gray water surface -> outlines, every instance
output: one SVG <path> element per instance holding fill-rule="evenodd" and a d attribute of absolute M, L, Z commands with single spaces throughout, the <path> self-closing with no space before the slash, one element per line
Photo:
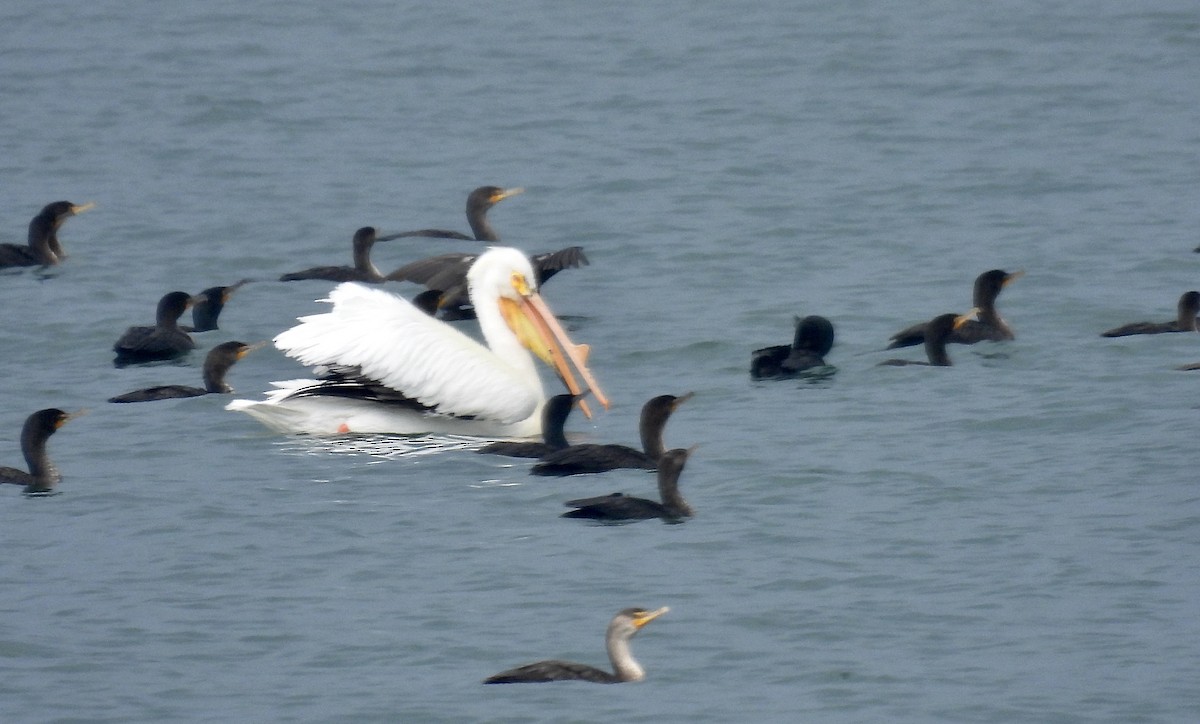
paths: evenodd
<path fill-rule="evenodd" d="M 1200 504 L 1194 472 L 1199 377 L 1171 368 L 1200 359 L 1196 334 L 1102 340 L 1098 332 L 1129 320 L 1168 320 L 1200 269 L 1200 9 L 1190 2 L 996 3 L 557 3 L 519 0 L 501 5 L 279 2 L 171 6 L 100 2 L 70 11 L 24 0 L 0 8 L 0 242 L 23 243 L 28 219 L 53 199 L 98 203 L 61 232 L 71 259 L 50 272 L 0 272 L 0 465 L 20 465 L 19 425 L 36 408 L 91 409 L 49 440 L 63 494 L 36 500 L 0 489 L 0 713 L 5 721 L 637 721 L 1190 722 L 1200 710 Z M 223 340 L 264 341 L 321 307 L 326 282 L 248 284 L 184 363 L 114 370 L 109 349 L 126 325 L 149 323 L 160 295 L 347 261 L 354 229 L 466 228 L 462 200 L 482 183 L 528 188 L 491 212 L 504 241 L 535 253 L 581 243 L 593 264 L 558 275 L 543 291 L 591 355 L 614 409 L 568 425 L 577 439 L 635 443 L 638 408 L 654 394 L 696 392 L 666 429 L 669 446 L 698 445 L 682 480 L 697 517 L 684 525 L 589 526 L 558 518 L 564 499 L 620 491 L 651 496 L 653 477 L 637 470 L 562 480 L 529 477 L 528 462 L 478 456 L 459 439 L 285 438 L 225 409 L 221 396 L 119 407 L 106 398 L 148 384 L 198 384 L 203 353 Z M 974 275 L 992 267 L 1027 271 L 999 300 L 1017 340 L 951 349 L 951 369 L 879 367 L 887 336 L 910 323 L 968 307 Z M 630 686 L 481 687 L 484 676 L 550 656 L 604 666 L 603 629 L 616 610 L 633 606 L 672 607 L 633 642 L 648 679 Z M 836 375 L 820 381 L 750 382 L 749 350 L 789 341 L 794 314 L 823 314 L 837 326 Z M 307 371 L 270 348 L 248 355 L 229 375 L 241 397 Z M 474 245 L 414 238 L 376 247 L 379 268 Z"/>

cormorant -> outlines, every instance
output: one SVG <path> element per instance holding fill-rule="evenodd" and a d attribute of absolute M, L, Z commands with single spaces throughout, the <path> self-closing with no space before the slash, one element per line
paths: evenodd
<path fill-rule="evenodd" d="M 595 473 L 621 468 L 656 469 L 664 451 L 663 431 L 672 413 L 684 402 L 691 398 L 694 393 L 690 392 L 681 396 L 663 395 L 650 399 L 642 408 L 639 424 L 642 450 L 618 444 L 599 444 L 589 443 L 573 445 L 551 452 L 544 456 L 531 469 L 531 474 L 546 476 L 563 476 L 576 474 Z"/>
<path fill-rule="evenodd" d="M 1177 317 L 1175 321 L 1161 323 L 1147 322 L 1131 323 L 1103 332 L 1101 336 L 1106 337 L 1116 337 L 1136 335 L 1182 332 L 1197 332 L 1197 315 L 1200 311 L 1200 292 L 1194 291 L 1188 291 L 1181 296 L 1177 305 Z"/>
<path fill-rule="evenodd" d="M 475 315 L 469 304 L 466 274 L 480 253 L 449 253 L 425 258 L 405 265 L 388 274 L 385 280 L 396 281 L 407 281 L 423 285 L 430 289 L 442 290 L 441 307 L 444 311 L 443 316 L 448 319 L 472 319 Z M 581 246 L 572 246 L 553 252 L 546 252 L 529 257 L 539 288 L 560 270 L 588 265 L 589 262 Z"/>
<path fill-rule="evenodd" d="M 924 346 L 929 361 L 921 361 L 901 359 L 890 359 L 879 362 L 880 366 L 926 365 L 933 366 L 951 366 L 951 362 L 946 350 L 946 345 L 951 334 L 971 319 L 976 310 L 972 310 L 960 316 L 952 313 L 939 315 L 925 324 L 924 339 Z"/>
<path fill-rule="evenodd" d="M 58 265 L 67 256 L 57 237 L 58 230 L 69 217 L 95 207 L 94 203 L 75 205 L 68 201 L 56 201 L 45 206 L 29 223 L 26 247 L 13 244 L 0 244 L 0 268 L 11 267 Z"/>
<path fill-rule="evenodd" d="M 23 426 L 21 436 L 21 447 L 29 472 L 9 467 L 0 467 L 0 484 L 24 485 L 24 493 L 28 495 L 42 495 L 50 493 L 61 480 L 61 474 L 48 457 L 46 450 L 47 439 L 69 420 L 79 416 L 83 412 L 69 413 L 57 408 L 50 408 L 37 411 L 28 417 Z"/>
<path fill-rule="evenodd" d="M 1006 286 L 1024 275 L 1023 270 L 1010 273 L 999 269 L 993 269 L 979 275 L 975 280 L 973 294 L 973 307 L 979 310 L 977 319 L 970 320 L 956 330 L 948 337 L 947 343 L 974 344 L 981 341 L 996 341 L 1011 340 L 1015 338 L 1011 328 L 998 312 L 995 306 L 995 301 L 999 294 Z M 926 323 L 922 322 L 903 330 L 891 336 L 888 349 L 919 345 L 924 342 L 924 331 Z"/>
<path fill-rule="evenodd" d="M 282 275 L 279 281 L 314 280 L 322 280 L 338 282 L 354 281 L 366 283 L 382 283 L 386 279 L 370 259 L 370 252 L 375 243 L 399 238 L 402 234 L 378 236 L 376 228 L 368 226 L 357 230 L 352 238 L 354 266 L 321 266 Z"/>
<path fill-rule="evenodd" d="M 606 684 L 639 681 L 645 678 L 644 670 L 632 655 L 628 641 L 645 625 L 668 611 L 667 606 L 653 611 L 640 608 L 628 608 L 621 611 L 610 622 L 606 634 L 606 647 L 614 672 L 608 672 L 588 665 L 558 660 L 546 660 L 510 669 L 484 679 L 484 684 L 523 683 L 534 683 L 572 680 Z"/>
<path fill-rule="evenodd" d="M 642 520 L 656 518 L 661 518 L 668 522 L 677 523 L 694 515 L 694 511 L 683 498 L 678 489 L 678 480 L 688 458 L 689 449 L 673 449 L 664 453 L 658 464 L 657 479 L 661 502 L 614 493 L 609 495 L 568 501 L 565 505 L 576 509 L 563 513 L 561 517 L 613 521 Z"/>
<path fill-rule="evenodd" d="M 566 448 L 569 444 L 565 436 L 564 429 L 565 422 L 575 403 L 583 395 L 560 394 L 552 397 L 544 404 L 542 415 L 542 441 L 499 441 L 491 443 L 477 450 L 480 454 L 494 454 L 512 457 L 539 458 L 555 450 Z"/>
<path fill-rule="evenodd" d="M 238 289 L 252 280 L 243 279 L 232 285 L 211 287 L 204 290 L 193 299 L 197 300 L 192 307 L 192 327 L 180 327 L 188 332 L 205 332 L 219 329 L 218 320 L 224 306 Z"/>
<path fill-rule="evenodd" d="M 172 359 L 182 356 L 196 347 L 194 341 L 178 325 L 179 318 L 196 300 L 185 292 L 175 291 L 163 296 L 157 306 L 155 326 L 132 326 L 118 339 L 113 348 L 117 355 L 113 363 L 119 367 L 129 364 Z"/>
<path fill-rule="evenodd" d="M 499 237 L 487 219 L 487 213 L 494 205 L 507 198 L 523 193 L 524 189 L 519 187 L 508 189 L 488 185 L 476 188 L 468 196 L 466 204 L 466 214 L 473 236 L 468 236 L 459 232 L 437 229 L 424 229 L 399 233 L 389 238 L 414 237 L 446 238 L 494 242 L 499 241 Z"/>
<path fill-rule="evenodd" d="M 832 349 L 834 338 L 834 330 L 832 324 L 825 318 L 814 314 L 803 318 L 796 317 L 794 339 L 791 346 L 781 345 L 762 348 L 753 351 L 750 372 L 753 379 L 776 377 L 791 377 L 802 371 L 827 365 L 823 357 Z"/>
<path fill-rule="evenodd" d="M 226 372 L 247 353 L 263 345 L 247 345 L 238 341 L 229 341 L 216 346 L 207 354 L 203 367 L 204 388 L 180 385 L 170 385 L 150 387 L 129 392 L 109 399 L 113 403 L 128 403 L 194 397 L 209 394 L 231 393 L 234 389 L 224 381 Z"/>

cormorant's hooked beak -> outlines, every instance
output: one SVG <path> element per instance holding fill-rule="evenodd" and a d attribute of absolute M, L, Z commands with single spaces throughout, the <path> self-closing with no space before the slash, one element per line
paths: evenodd
<path fill-rule="evenodd" d="M 490 197 L 489 201 L 493 204 L 510 197 L 521 194 L 526 190 L 522 187 L 513 187 L 515 188 L 503 189 Z"/>
<path fill-rule="evenodd" d="M 238 351 L 237 355 L 237 359 L 241 359 L 246 355 L 253 351 L 264 347 L 268 345 L 269 341 L 262 341 L 247 345 Z"/>
<path fill-rule="evenodd" d="M 69 421 L 85 415 L 89 412 L 89 408 L 82 408 L 76 411 L 67 413 L 60 419 L 56 422 L 55 427 L 56 429 L 60 428 Z"/>
<path fill-rule="evenodd" d="M 656 618 L 668 612 L 670 608 L 665 606 L 654 611 L 644 611 L 637 614 L 633 620 L 633 624 L 637 630 L 645 625 Z"/>

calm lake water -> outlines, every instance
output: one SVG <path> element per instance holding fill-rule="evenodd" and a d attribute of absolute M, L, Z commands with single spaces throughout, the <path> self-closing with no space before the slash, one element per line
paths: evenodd
<path fill-rule="evenodd" d="M 53 199 L 98 203 L 61 232 L 71 259 L 51 272 L 0 272 L 0 465 L 20 465 L 19 425 L 36 408 L 91 409 L 50 440 L 63 494 L 38 500 L 0 489 L 0 715 L 6 721 L 458 721 L 1191 722 L 1200 710 L 1200 502 L 1195 471 L 1200 375 L 1172 369 L 1200 359 L 1197 334 L 1102 340 L 1098 332 L 1126 321 L 1171 319 L 1180 293 L 1200 286 L 1200 8 L 1193 2 L 985 3 L 614 3 L 216 2 L 180 7 L 100 1 L 71 10 L 21 0 L 1 8 L 0 242 L 23 243 L 28 219 Z M 529 477 L 528 462 L 476 455 L 464 439 L 279 437 L 214 397 L 118 407 L 105 398 L 154 383 L 198 384 L 203 353 L 223 340 L 264 341 L 321 307 L 327 282 L 247 284 L 184 363 L 115 370 L 110 347 L 127 325 L 149 323 L 160 295 L 347 261 L 354 229 L 465 228 L 464 196 L 483 183 L 528 188 L 490 215 L 506 242 L 533 252 L 583 244 L 593 264 L 555 277 L 544 295 L 586 344 L 613 410 L 568 424 L 576 439 L 635 443 L 638 408 L 653 395 L 696 391 L 667 427 L 669 446 L 698 445 L 681 483 L 698 516 L 684 525 L 592 526 L 558 518 L 564 499 L 620 491 L 651 496 L 653 477 L 637 470 L 562 480 Z M 1017 340 L 951 349 L 952 369 L 879 367 L 887 336 L 909 323 L 968 307 L 975 274 L 994 267 L 1027 271 L 999 300 Z M 482 678 L 510 666 L 552 656 L 604 666 L 603 628 L 619 608 L 671 606 L 633 642 L 648 679 L 632 686 L 481 687 Z M 746 373 L 752 348 L 789 342 L 794 314 L 823 314 L 837 326 L 832 378 L 752 383 Z M 271 348 L 248 355 L 229 375 L 241 397 L 307 371 Z M 470 244 L 413 238 L 376 247 L 381 269 Z"/>

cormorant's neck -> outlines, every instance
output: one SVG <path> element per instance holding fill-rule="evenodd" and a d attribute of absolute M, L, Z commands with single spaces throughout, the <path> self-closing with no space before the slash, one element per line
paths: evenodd
<path fill-rule="evenodd" d="M 487 219 L 486 215 L 487 209 L 481 212 L 468 214 L 468 220 L 474 236 L 477 241 L 496 242 L 500 240 L 498 235 Z"/>
<path fill-rule="evenodd" d="M 49 458 L 46 452 L 46 438 L 35 438 L 26 441 L 22 446 L 29 472 L 36 482 L 26 488 L 25 492 L 45 492 L 51 490 L 61 479 L 61 475 Z"/>
<path fill-rule="evenodd" d="M 1176 325 L 1179 331 L 1198 331 L 1196 314 L 1192 309 L 1181 306 L 1178 311 Z"/>
<path fill-rule="evenodd" d="M 663 439 L 663 432 L 669 418 L 670 412 L 656 414 L 642 421 L 639 430 L 643 452 L 653 460 L 659 460 L 665 451 Z"/>
<path fill-rule="evenodd" d="M 692 509 L 679 492 L 678 485 L 678 473 L 670 476 L 660 478 L 659 485 L 660 494 L 663 506 L 675 517 L 690 517 L 694 514 Z"/>
<path fill-rule="evenodd" d="M 544 425 L 543 430 L 543 440 L 544 444 L 553 449 L 560 449 L 568 447 L 569 443 L 565 437 L 564 424 L 565 420 L 551 420 L 548 425 Z"/>
<path fill-rule="evenodd" d="M 375 267 L 370 258 L 371 245 L 356 246 L 353 253 L 354 265 L 357 270 L 366 274 L 374 281 L 381 282 L 385 279 L 379 269 Z"/>
<path fill-rule="evenodd" d="M 38 217 L 31 221 L 28 232 L 28 246 L 40 264 L 47 265 L 54 265 L 60 262 L 60 256 L 65 256 L 57 239 L 54 226 Z"/>
<path fill-rule="evenodd" d="M 638 681 L 644 679 L 645 675 L 644 669 L 640 665 L 633 657 L 630 648 L 628 638 L 623 637 L 614 631 L 609 631 L 607 638 L 607 649 L 616 677 L 622 682 Z"/>
<path fill-rule="evenodd" d="M 211 302 L 194 305 L 192 309 L 192 331 L 197 332 L 210 331 L 218 329 L 218 319 L 223 306 L 218 299 L 217 303 Z"/>
<path fill-rule="evenodd" d="M 944 341 L 931 342 L 930 338 L 927 336 L 925 346 L 927 355 L 930 365 L 937 366 L 951 366 L 951 362 L 946 349 L 946 345 Z"/>
<path fill-rule="evenodd" d="M 205 389 L 208 393 L 222 394 L 229 393 L 233 391 L 232 387 L 225 382 L 224 377 L 229 368 L 229 365 L 206 365 L 203 371 L 203 377 Z"/>

